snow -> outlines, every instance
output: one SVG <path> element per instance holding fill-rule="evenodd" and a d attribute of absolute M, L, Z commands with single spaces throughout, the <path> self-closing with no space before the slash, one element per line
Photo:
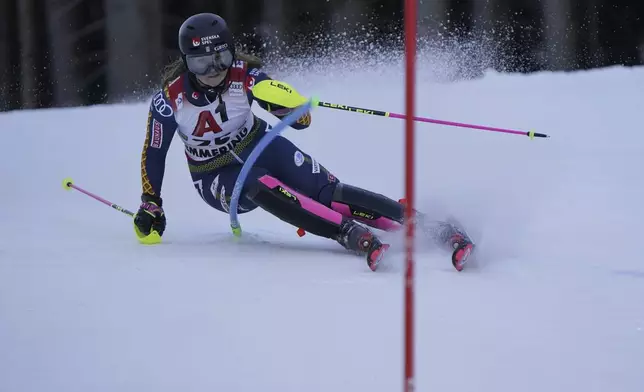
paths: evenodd
<path fill-rule="evenodd" d="M 0 391 L 259 391 L 397 391 L 403 386 L 403 255 L 399 236 L 392 238 L 397 249 L 380 272 L 370 272 L 364 260 L 345 253 L 336 243 L 309 235 L 299 239 L 294 229 L 259 210 L 239 216 L 247 238 L 236 242 L 230 233 L 228 217 L 207 207 L 192 185 L 178 138 L 170 149 L 163 192 L 168 228 L 161 246 L 145 247 L 137 244 L 129 218 L 77 192 L 63 191 L 61 180 L 70 175 L 78 185 L 134 211 L 140 194 L 140 155 L 147 115 L 147 102 L 64 109 L 11 112 L 0 115 L 4 139 L 0 151 Z M 455 214 L 479 242 L 479 259 L 458 274 L 445 254 L 419 246 L 416 256 L 416 385 L 418 391 L 642 391 L 644 387 L 644 258 L 640 253 L 643 198 L 644 137 L 641 130 L 644 69 L 618 67 L 584 72 L 508 75 L 489 72 L 479 79 L 452 83 L 434 83 L 419 64 L 417 114 L 440 119 L 549 133 L 553 138 L 532 140 L 526 137 L 424 124 L 417 125 L 417 207 L 438 216 Z M 404 196 L 404 121 L 318 108 L 311 129 L 284 133 L 343 180 L 396 198 Z M 404 111 L 402 68 L 346 72 L 337 81 L 322 73 L 284 76 L 304 94 L 314 94 L 324 101 L 396 112 Z"/>

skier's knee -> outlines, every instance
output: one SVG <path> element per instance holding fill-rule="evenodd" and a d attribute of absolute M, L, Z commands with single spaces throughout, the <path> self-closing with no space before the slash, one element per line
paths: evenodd
<path fill-rule="evenodd" d="M 260 180 L 260 178 L 255 178 L 247 182 L 245 187 L 245 191 L 244 194 L 247 199 L 251 201 L 254 201 L 260 191 L 265 187 Z"/>
<path fill-rule="evenodd" d="M 332 183 L 325 184 L 320 190 L 317 198 L 320 203 L 326 206 L 331 206 L 336 188 L 339 184 L 338 182 L 330 182 Z"/>

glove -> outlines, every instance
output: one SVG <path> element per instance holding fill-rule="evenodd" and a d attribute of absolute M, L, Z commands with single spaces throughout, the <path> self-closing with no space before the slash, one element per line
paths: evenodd
<path fill-rule="evenodd" d="M 308 127 L 311 123 L 312 118 L 311 117 L 311 113 L 309 112 L 307 112 L 297 120 L 296 124 L 300 125 L 302 129 L 303 128 Z"/>
<path fill-rule="evenodd" d="M 284 107 L 274 104 L 270 104 L 266 103 L 265 109 L 270 113 L 280 119 L 282 119 L 288 115 L 296 109 L 293 108 L 288 108 Z M 307 128 L 311 123 L 311 115 L 310 111 L 303 115 L 293 124 L 290 126 L 299 130 Z"/>
<path fill-rule="evenodd" d="M 142 202 L 138 211 L 134 219 L 135 226 L 140 233 L 147 236 L 153 230 L 157 231 L 160 236 L 163 235 L 166 225 L 166 218 L 162 206 L 162 199 L 158 197 L 147 194 L 143 194 L 141 198 Z"/>
<path fill-rule="evenodd" d="M 259 105 L 264 107 L 268 112 L 277 117 L 281 119 L 281 118 L 286 116 L 290 114 L 294 109 L 295 108 L 290 108 L 282 106 L 277 104 L 265 102 L 264 105 Z"/>

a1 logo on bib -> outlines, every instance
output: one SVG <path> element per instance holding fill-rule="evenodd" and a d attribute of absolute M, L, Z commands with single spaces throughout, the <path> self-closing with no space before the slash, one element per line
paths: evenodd
<path fill-rule="evenodd" d="M 218 133 L 222 132 L 222 129 L 215 119 L 210 111 L 207 110 L 200 112 L 197 123 L 193 131 L 192 135 L 198 137 L 204 137 L 204 135 L 211 132 L 214 133 Z"/>

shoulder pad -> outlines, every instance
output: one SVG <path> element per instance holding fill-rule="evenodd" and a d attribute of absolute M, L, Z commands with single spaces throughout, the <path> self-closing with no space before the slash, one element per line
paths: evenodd
<path fill-rule="evenodd" d="M 184 86 L 184 82 L 185 78 L 184 73 L 175 79 L 168 83 L 164 88 L 165 94 L 173 108 L 176 111 L 178 107 L 180 108 L 183 100 Z"/>
<path fill-rule="evenodd" d="M 230 91 L 235 91 L 235 93 L 244 93 L 248 91 L 246 86 L 247 74 L 247 63 L 243 61 L 239 60 L 234 62 L 233 67 L 229 69 L 230 75 L 229 81 L 230 81 L 229 87 Z"/>
<path fill-rule="evenodd" d="M 247 66 L 246 62 L 242 61 L 235 61 L 235 62 L 230 70 L 230 80 L 234 82 L 245 82 L 247 74 Z"/>
<path fill-rule="evenodd" d="M 157 91 L 151 100 L 151 110 L 162 117 L 172 117 L 174 114 L 174 109 L 169 100 L 167 96 L 167 89 Z"/>

